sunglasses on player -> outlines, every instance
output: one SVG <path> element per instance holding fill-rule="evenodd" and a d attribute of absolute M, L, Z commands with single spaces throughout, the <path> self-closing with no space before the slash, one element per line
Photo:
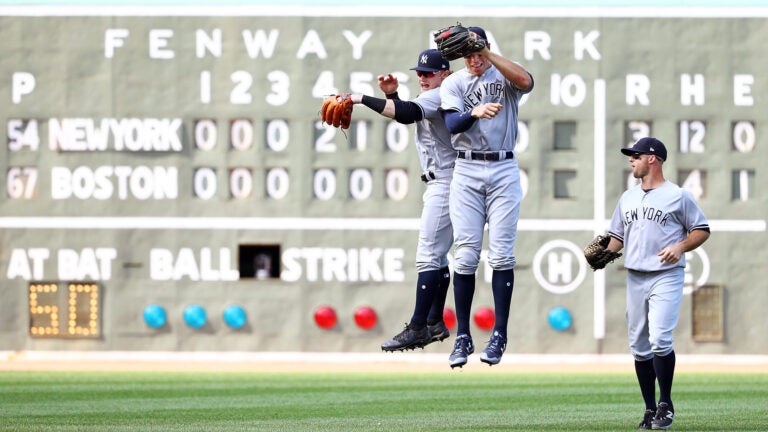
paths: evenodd
<path fill-rule="evenodd" d="M 428 72 L 417 70 L 416 73 L 418 77 L 424 77 L 429 78 L 433 77 L 436 73 L 437 72 Z"/>

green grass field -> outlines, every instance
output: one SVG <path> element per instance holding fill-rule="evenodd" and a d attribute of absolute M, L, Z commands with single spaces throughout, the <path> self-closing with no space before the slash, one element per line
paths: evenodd
<path fill-rule="evenodd" d="M 644 410 L 633 374 L 576 373 L 564 374 L 480 373 L 457 371 L 441 373 L 351 373 L 137 372 L 0 372 L 0 431 L 336 431 L 520 431 L 543 430 L 576 431 L 609 431 L 634 430 Z M 768 431 L 768 374 L 678 373 L 673 392 L 677 414 L 673 431 Z"/>

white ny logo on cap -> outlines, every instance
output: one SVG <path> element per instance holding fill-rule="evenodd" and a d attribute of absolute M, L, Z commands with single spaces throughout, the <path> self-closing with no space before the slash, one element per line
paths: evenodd
<path fill-rule="evenodd" d="M 425 54 L 426 55 L 422 55 L 421 59 L 421 63 L 425 63 L 424 64 L 428 63 L 428 56 Z"/>

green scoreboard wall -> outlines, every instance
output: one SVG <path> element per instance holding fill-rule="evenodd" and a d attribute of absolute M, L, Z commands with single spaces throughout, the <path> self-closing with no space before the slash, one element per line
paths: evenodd
<path fill-rule="evenodd" d="M 412 68 L 420 51 L 431 46 L 431 32 L 457 21 L 486 28 L 493 49 L 527 67 L 535 77 L 535 89 L 521 104 L 518 155 L 523 173 L 524 198 L 516 254 L 518 263 L 509 330 L 512 352 L 626 353 L 623 259 L 602 273 L 589 271 L 580 250 L 596 233 L 604 232 L 619 195 L 635 182 L 619 149 L 648 134 L 662 139 L 670 151 L 666 177 L 691 191 L 710 219 L 713 235 L 703 247 L 687 256 L 686 293 L 676 336 L 679 349 L 691 353 L 768 353 L 768 324 L 761 319 L 768 295 L 765 273 L 768 137 L 766 61 L 767 18 L 748 14 L 671 16 L 566 12 L 523 15 L 501 8 L 480 17 L 428 14 L 395 17 L 366 8 L 354 16 L 333 17 L 256 8 L 95 9 L 5 8 L 0 18 L 0 128 L 6 140 L 0 163 L 6 186 L 0 197 L 0 288 L 0 350 L 144 350 L 375 351 L 410 318 L 414 299 L 416 242 L 423 189 L 411 126 L 400 125 L 358 105 L 349 131 L 336 130 L 320 123 L 319 108 L 324 95 L 348 91 L 379 95 L 376 75 L 393 72 L 400 79 L 400 98 L 414 98 L 419 90 Z M 483 256 L 473 311 L 492 305 L 489 268 Z M 568 328 L 554 328 L 547 315 L 555 307 L 567 308 L 573 319 Z M 316 324 L 315 313 L 321 305 L 334 309 L 338 321 L 328 328 Z M 232 327 L 221 314 L 234 305 L 248 317 L 243 325 Z M 373 326 L 359 325 L 353 317 L 364 306 L 377 313 Z M 144 314 L 152 304 L 168 314 L 154 327 Z M 190 305 L 207 312 L 202 325 L 189 325 Z M 444 344 L 427 350 L 448 352 Z"/>

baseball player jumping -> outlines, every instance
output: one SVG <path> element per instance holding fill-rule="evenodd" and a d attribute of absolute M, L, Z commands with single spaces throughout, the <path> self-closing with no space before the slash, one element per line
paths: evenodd
<path fill-rule="evenodd" d="M 446 125 L 452 134 L 453 146 L 457 151 L 457 158 L 450 190 L 450 218 L 454 228 L 455 257 L 454 266 L 454 292 L 458 327 L 454 348 L 449 358 L 451 368 L 463 366 L 474 349 L 469 325 L 472 302 L 475 290 L 475 275 L 479 262 L 486 222 L 488 224 L 489 248 L 488 260 L 493 271 L 491 284 L 494 299 L 495 323 L 489 343 L 479 358 L 490 366 L 499 363 L 507 345 L 507 327 L 514 281 L 514 251 L 522 192 L 518 164 L 514 152 L 518 128 L 518 105 L 521 97 L 532 90 L 534 84 L 532 75 L 519 64 L 490 51 L 485 31 L 478 27 L 468 27 L 473 40 L 480 39 L 482 48 L 470 53 L 463 53 L 465 68 L 447 77 L 440 89 L 441 105 Z"/>
<path fill-rule="evenodd" d="M 447 339 L 451 335 L 443 320 L 443 313 L 450 281 L 447 254 L 453 242 L 453 232 L 448 210 L 448 196 L 456 154 L 451 145 L 451 137 L 439 112 L 440 102 L 439 85 L 451 74 L 449 62 L 443 58 L 438 50 L 428 49 L 419 54 L 417 65 L 411 69 L 417 73 L 421 92 L 414 101 L 402 101 L 397 97 L 398 80 L 390 74 L 378 77 L 380 89 L 388 96 L 386 100 L 360 94 L 351 94 L 353 103 L 361 103 L 382 115 L 404 124 L 416 123 L 416 143 L 422 170 L 421 180 L 426 183 L 416 256 L 416 265 L 418 273 L 416 287 L 416 302 L 411 319 L 403 331 L 381 345 L 383 351 L 400 351 L 424 347 L 430 343 Z"/>
<path fill-rule="evenodd" d="M 675 367 L 675 353 L 673 347 L 673 331 L 677 324 L 683 294 L 685 259 L 685 253 L 694 250 L 706 241 L 710 235 L 708 220 L 690 193 L 664 178 L 662 167 L 667 158 L 667 151 L 663 143 L 655 138 L 648 137 L 638 140 L 632 147 L 620 149 L 622 153 L 629 156 L 633 176 L 641 180 L 641 184 L 624 192 L 613 214 L 609 230 L 610 240 L 606 250 L 617 252 L 624 248 L 627 277 L 627 319 L 630 350 L 635 359 L 635 369 L 646 410 L 638 429 L 670 429 L 674 417 L 674 407 L 671 397 L 671 392 Z M 656 380 L 659 388 L 659 402 L 655 400 Z"/>

